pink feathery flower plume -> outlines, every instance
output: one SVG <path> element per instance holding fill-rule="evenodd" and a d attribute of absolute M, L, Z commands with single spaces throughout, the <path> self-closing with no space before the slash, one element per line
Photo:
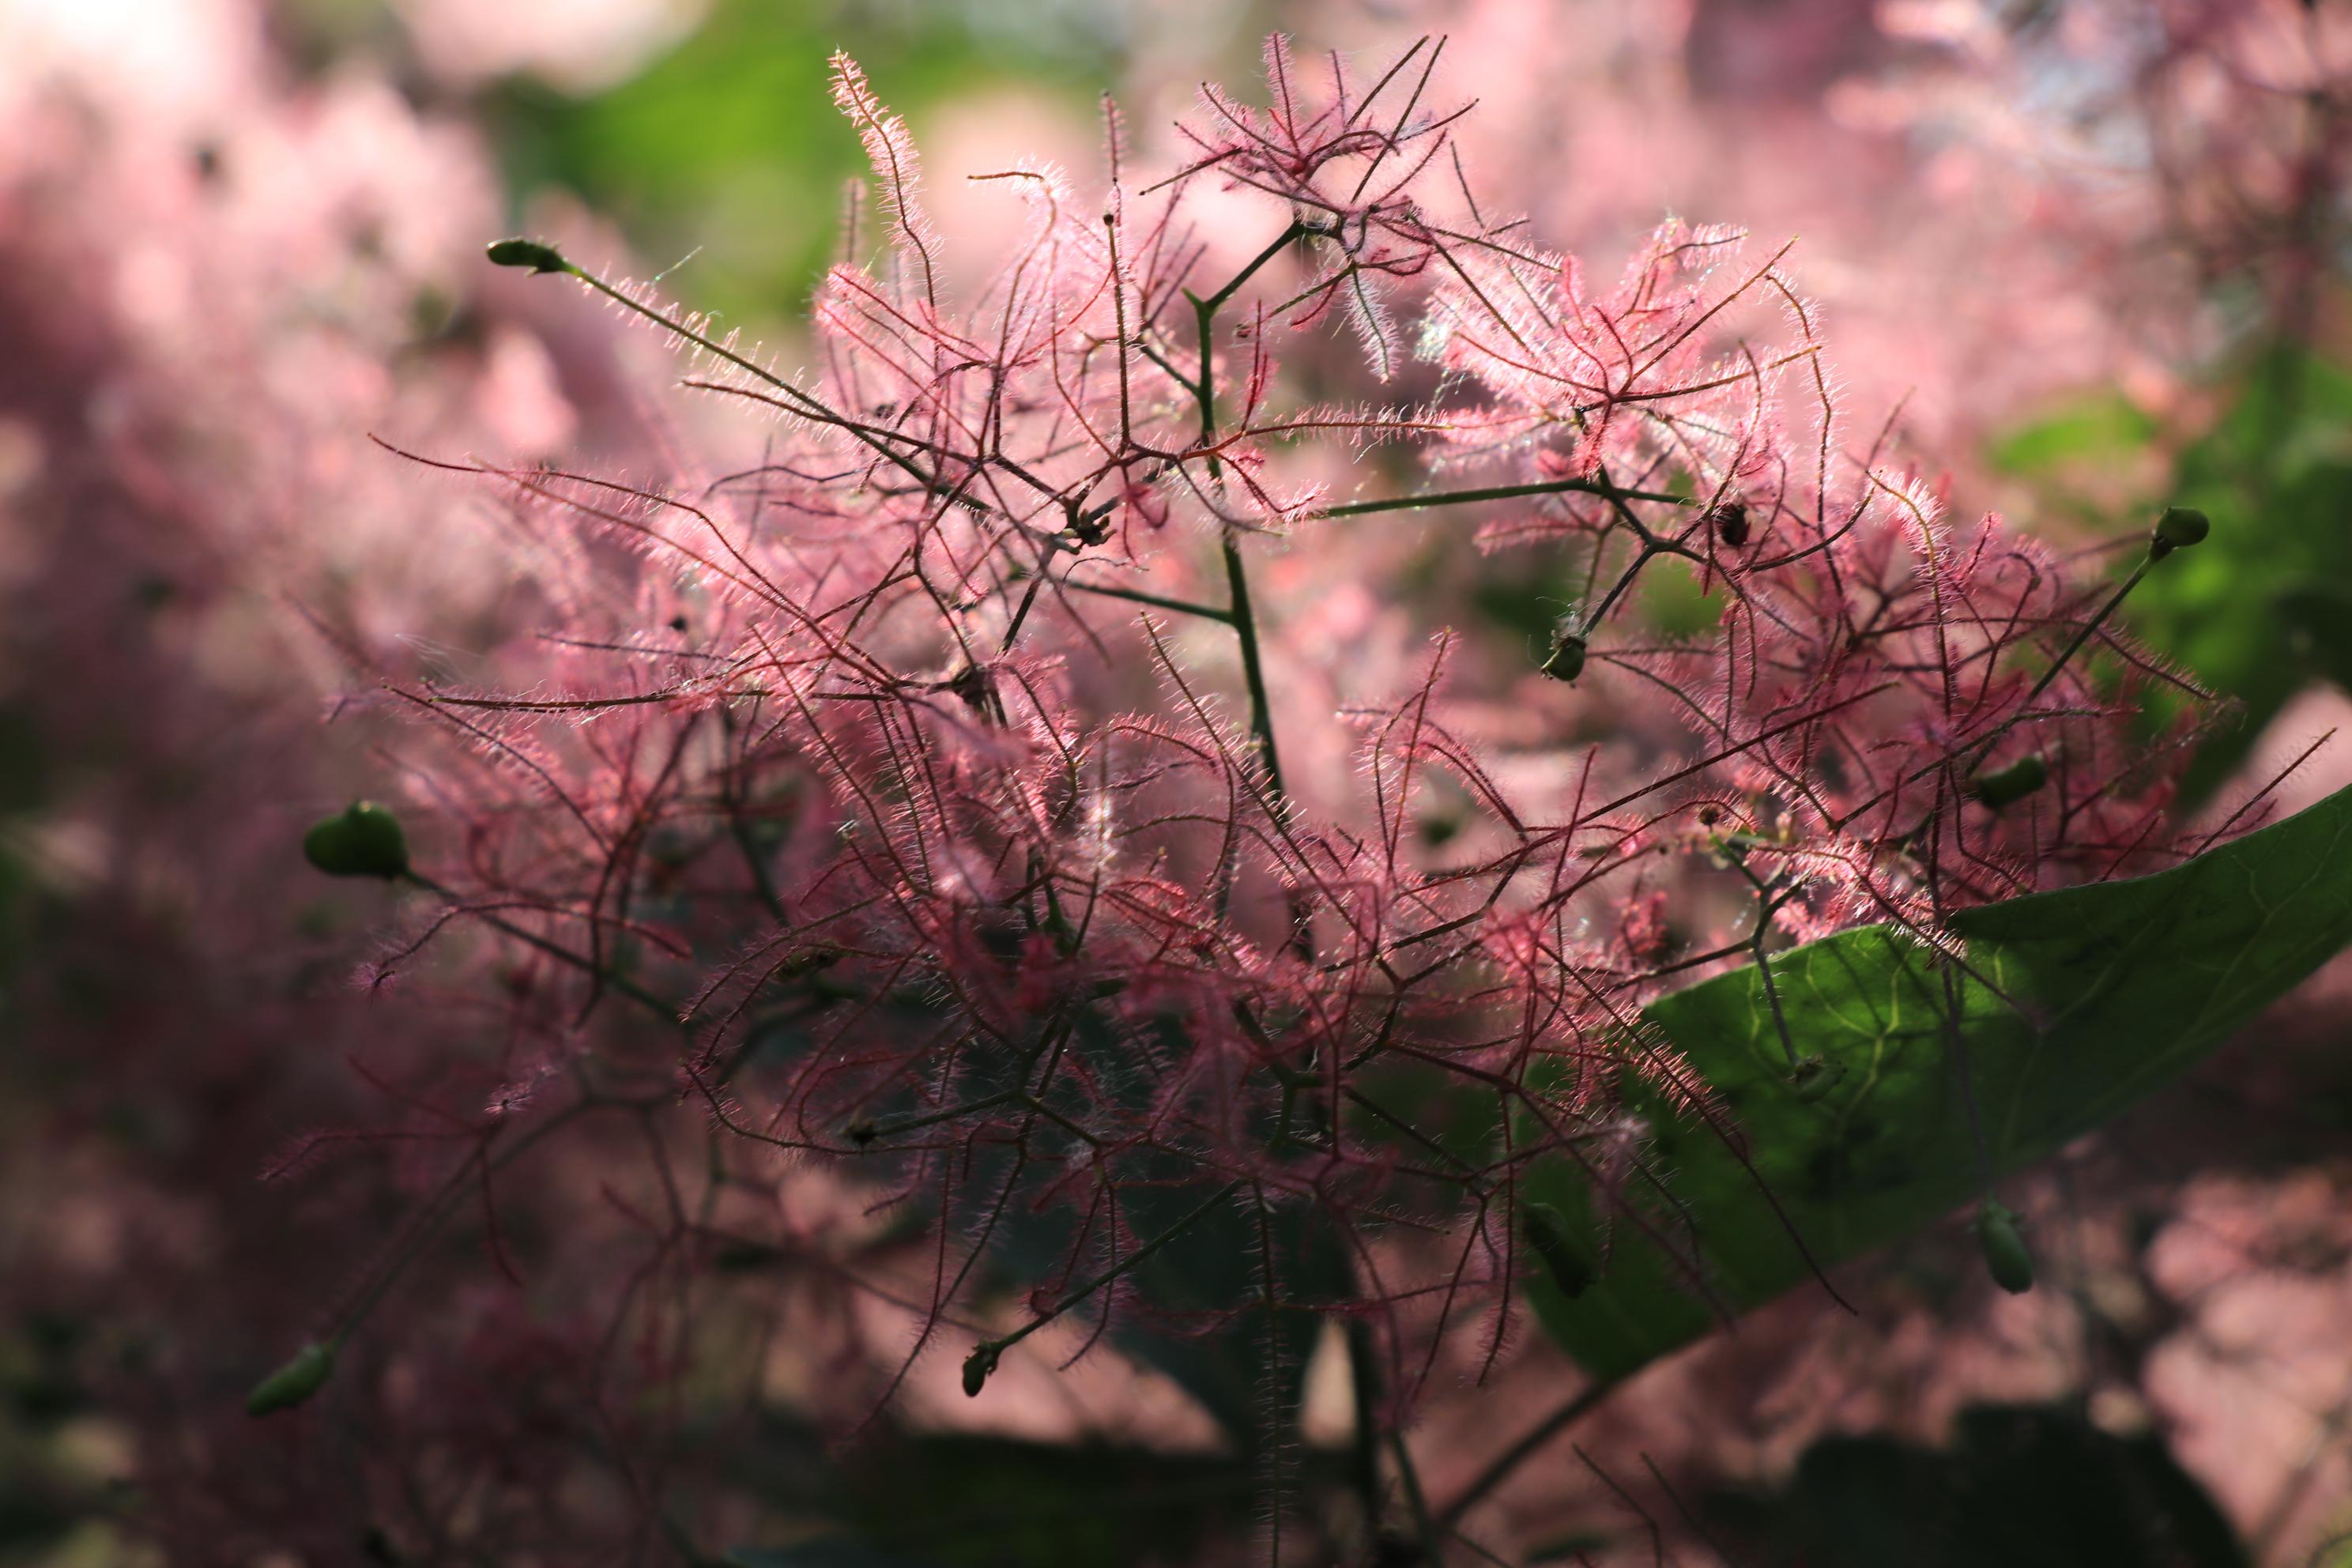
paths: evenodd
<path fill-rule="evenodd" d="M 408 886 L 407 929 L 382 969 L 471 991 L 508 1068 L 477 1124 L 476 1174 L 553 1129 L 697 1117 L 711 1176 L 692 1201 L 656 1133 L 658 1202 L 608 1198 L 645 1237 L 647 1277 L 689 1278 L 730 1248 L 766 1248 L 889 1310 L 894 1334 L 844 1353 L 870 1415 L 950 1345 L 973 1394 L 1027 1345 L 1068 1362 L 1108 1344 L 1160 1367 L 1281 1460 L 1319 1317 L 1370 1331 L 1395 1409 L 1410 1407 L 1453 1328 L 1474 1323 L 1486 1365 L 1511 1336 L 1529 1162 L 1572 1161 L 1613 1233 L 1660 1232 L 1647 1125 L 1623 1104 L 1629 1075 L 1714 1135 L 1737 1138 L 1705 1079 L 1640 1021 L 1645 1000 L 1789 938 L 1882 921 L 1956 958 L 1955 909 L 2165 862 L 2162 777 L 2130 729 L 2139 690 L 2186 682 L 2105 624 L 2117 598 L 1993 517 L 1956 523 L 1933 482 L 1842 427 L 1816 307 L 1737 230 L 1666 224 L 1607 289 L 1475 198 L 1424 41 L 1377 74 L 1302 71 L 1276 39 L 1263 111 L 1207 88 L 1170 173 L 1144 179 L 1114 115 L 1097 194 L 1042 169 L 992 174 L 1030 225 L 984 287 L 951 290 L 906 130 L 845 58 L 834 87 L 874 166 L 814 305 L 807 365 L 790 373 L 644 286 L 590 273 L 542 241 L 500 241 L 490 259 L 569 278 L 682 351 L 686 384 L 764 418 L 741 454 L 676 454 L 618 475 L 415 453 L 495 501 L 546 624 L 470 678 L 436 669 L 383 669 L 374 695 L 415 718 L 384 783 L 415 832 L 359 814 L 322 824 L 315 859 Z M 1590 576 L 1538 658 L 1502 670 L 1440 631 L 1385 701 L 1351 704 L 1353 779 L 1287 773 L 1284 708 L 1310 606 L 1256 593 L 1281 545 L 1302 592 L 1360 569 L 1357 519 L 1405 510 L 1437 517 L 1464 548 L 1567 539 Z M 1405 406 L 1350 408 L 1293 402 L 1283 374 L 1339 309 Z M 1671 567 L 1719 595 L 1718 624 L 1681 641 L 1644 630 L 1637 585 Z M 1395 1082 L 1481 1108 L 1509 1146 L 1476 1164 L 1423 1130 Z M 1265 219 L 1237 274 L 1209 273 L 1201 203 Z M 1331 476 L 1373 444 L 1427 477 L 1341 501 Z M 837 1231 L 814 1240 L 778 1194 L 821 1186 L 851 1195 Z M 693 1360 L 685 1309 L 647 1363 L 671 1373 Z M 1486 733 L 1496 701 L 1530 716 L 1507 748 Z M 2095 680 L 2074 656 L 2095 639 L 2125 676 Z M 1461 817 L 1443 845 L 1420 829 L 1440 797 Z M 1397 1240 L 1398 1216 L 1442 1238 L 1443 1258 Z M 1212 1348 L 1235 1342 L 1260 1358 L 1238 1381 Z M 337 1321 L 348 1339 L 382 1291 Z"/>

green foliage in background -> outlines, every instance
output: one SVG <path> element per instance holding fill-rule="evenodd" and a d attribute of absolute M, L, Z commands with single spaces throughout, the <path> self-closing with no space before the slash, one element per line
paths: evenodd
<path fill-rule="evenodd" d="M 577 98 L 523 77 L 493 89 L 482 105 L 511 191 L 522 197 L 550 184 L 570 190 L 627 231 L 650 265 L 666 267 L 699 245 L 690 273 L 695 301 L 729 318 L 774 319 L 796 314 L 830 257 L 845 182 L 868 170 L 856 134 L 830 100 L 828 60 L 836 48 L 857 57 L 890 106 L 919 122 L 925 109 L 957 96 L 1012 83 L 1092 117 L 1097 95 L 1118 77 L 1113 37 L 1082 27 L 1050 27 L 1045 8 L 1012 6 L 992 26 L 981 26 L 982 11 L 933 0 L 890 5 L 720 0 L 702 26 L 634 79 L 598 94 Z"/>
<path fill-rule="evenodd" d="M 2209 431 L 2177 453 L 2164 502 L 2204 510 L 2217 524 L 2206 544 L 2176 559 L 2137 591 L 2125 615 L 2136 635 L 2243 709 L 2200 749 L 2182 783 L 2186 801 L 2205 800 L 2234 773 L 2263 729 L 2297 691 L 2320 679 L 2352 690 L 2352 374 L 2298 347 L 2282 344 L 2260 353 L 2228 384 L 2224 410 Z M 1996 466 L 2063 495 L 2063 474 L 2080 468 L 2112 470 L 2143 455 L 2158 437 L 2157 426 L 2114 393 L 2096 395 L 2011 434 L 1993 448 Z"/>

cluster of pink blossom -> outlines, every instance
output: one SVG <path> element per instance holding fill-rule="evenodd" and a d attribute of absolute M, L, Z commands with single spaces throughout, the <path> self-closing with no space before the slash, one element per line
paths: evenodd
<path fill-rule="evenodd" d="M 1639 1022 L 1661 992 L 1858 922 L 1891 922 L 1951 956 L 1950 910 L 2167 863 L 2165 753 L 2133 727 L 2140 691 L 2187 683 L 2113 626 L 2106 546 L 2074 557 L 1950 506 L 1950 480 L 1906 464 L 1879 407 L 1851 422 L 1789 248 L 1670 222 L 1601 282 L 1473 183 L 1483 158 L 1426 41 L 1361 74 L 1270 46 L 1265 108 L 1213 89 L 1149 161 L 1108 110 L 1100 184 L 1024 167 L 983 181 L 1029 215 L 1024 237 L 986 273 L 927 223 L 911 140 L 845 59 L 835 92 L 875 163 L 872 200 L 853 194 L 799 374 L 538 241 L 502 241 L 492 260 L 564 276 L 687 353 L 686 382 L 745 418 L 684 435 L 636 406 L 610 321 L 471 257 L 493 219 L 476 153 L 365 81 L 286 89 L 228 7 L 225 104 L 155 107 L 85 64 L 0 111 L 26 131 L 0 153 L 0 357 L 8 657 L 0 689 L 66 756 L 126 758 L 9 830 L 75 898 L 17 1007 L 41 1021 L 45 1061 L 84 1064 L 53 1147 L 110 1114 L 156 1124 L 78 1169 L 81 1201 L 13 1225 L 13 1309 L 137 1295 L 115 1318 L 157 1344 L 106 1373 L 137 1426 L 144 1529 L 197 1561 L 290 1548 L 318 1558 L 695 1555 L 762 1519 L 715 1456 L 759 1422 L 773 1384 L 826 1427 L 1041 1375 L 1044 1363 L 1135 1358 L 1260 1431 L 1282 1530 L 1283 1450 L 1320 1324 L 1348 1327 L 1360 1405 L 1391 1436 L 1456 1374 L 1482 1377 L 1510 1347 L 1529 1246 L 1517 1184 L 1533 1161 L 1576 1162 L 1617 1228 L 1661 1223 L 1643 1124 L 1619 1100 L 1629 1070 L 1713 1123 L 1708 1086 Z M 1585 586 L 1531 656 L 1465 625 L 1425 566 L 1534 549 L 1574 562 Z M 291 881 L 302 823 L 344 788 L 392 803 L 329 815 L 307 840 L 315 867 L 394 884 L 394 930 L 353 988 L 325 984 L 357 921 Z M 1669 637 L 1643 610 L 1662 576 L 1704 588 L 1717 625 Z M 1362 351 L 1378 402 L 1315 401 L 1339 337 Z M 172 977 L 92 1008 L 72 990 L 84 973 Z M 1227 1400 L 1200 1352 L 1229 1342 L 1258 1365 Z M 274 1142 L 270 1205 L 222 1197 Z M 313 1341 L 256 1392 L 257 1426 L 224 1387 Z M 2157 561 L 2195 528 L 2120 542 Z M 1236 1269 L 1186 1279 L 1198 1243 Z M 470 1221 L 488 1263 L 438 1240 Z"/>
<path fill-rule="evenodd" d="M 321 824 L 311 853 L 324 868 L 403 879 L 427 894 L 371 978 L 381 988 L 453 945 L 488 980 L 503 1077 L 473 1117 L 452 1193 L 564 1126 L 694 1109 L 713 1131 L 699 1195 L 666 1164 L 643 1279 L 682 1279 L 725 1252 L 839 1271 L 830 1247 L 779 1205 L 777 1178 L 850 1180 L 876 1225 L 908 1219 L 919 1261 L 892 1290 L 910 1326 L 868 1397 L 932 1376 L 945 1346 L 973 1394 L 1037 1331 L 1071 1357 L 1126 1326 L 1185 1340 L 1251 1334 L 1273 1361 L 1263 1419 L 1281 1426 L 1292 1321 L 1326 1312 L 1367 1328 L 1388 1425 L 1406 1418 L 1448 1326 L 1475 1322 L 1488 1359 L 1507 1340 L 1525 1255 L 1516 1183 L 1531 1161 L 1577 1162 L 1616 1226 L 1653 1227 L 1642 1126 L 1617 1101 L 1627 1069 L 1710 1119 L 1707 1087 L 1639 1024 L 1641 1004 L 1675 984 L 1859 921 L 1890 921 L 1939 950 L 1951 909 L 2165 863 L 2163 767 L 2130 735 L 2136 690 L 2178 679 L 2106 621 L 2120 594 L 1991 517 L 1956 522 L 1935 488 L 1842 423 L 1814 306 L 1738 232 L 1667 224 L 1603 287 L 1474 195 L 1425 43 L 1370 74 L 1298 63 L 1275 40 L 1265 110 L 1207 92 L 1173 168 L 1138 172 L 1110 114 L 1105 188 L 1089 200 L 1050 168 L 995 176 L 1031 226 L 982 289 L 950 293 L 906 130 L 843 59 L 835 88 L 877 171 L 815 301 L 810 369 L 790 375 L 643 288 L 587 273 L 540 241 L 501 241 L 492 261 L 569 277 L 687 351 L 686 384 L 767 416 L 739 461 L 656 458 L 627 477 L 406 454 L 500 497 L 546 627 L 466 672 L 388 671 L 379 693 L 421 725 L 382 784 L 410 832 L 372 809 Z M 1301 769 L 1281 692 L 1313 676 L 1318 605 L 1364 564 L 1337 542 L 1399 510 L 1437 517 L 1463 550 L 1562 540 L 1590 574 L 1541 654 L 1466 689 L 1453 634 L 1440 632 L 1386 700 L 1350 702 L 1354 770 Z M 1391 405 L 1297 405 L 1282 364 L 1334 315 L 1411 397 Z M 1381 1100 L 1376 1075 L 1402 1063 L 1487 1107 L 1493 1148 L 1465 1162 L 1420 1130 L 1425 1105 Z M 1194 1229 L 1216 1231 L 1249 1265 L 1222 1300 L 1148 1289 L 1149 1262 Z M 1668 563 L 1720 595 L 1720 625 L 1682 641 L 1644 632 L 1635 587 Z M 1233 277 L 1203 274 L 1198 200 L 1258 215 L 1264 233 Z M 2123 542 L 2152 563 L 2202 531 L 2181 516 Z M 264 1401 L 289 1404 L 324 1381 L 323 1354 Z M 360 1333 L 373 1294 L 332 1322 L 330 1347 Z M 1481 734 L 1501 705 L 1528 717 L 1507 740 Z M 1448 1237 L 1433 1268 L 1398 1228 Z M 988 1306 L 1010 1266 L 1021 1292 L 1009 1317 Z M 696 1321 L 646 1303 L 642 1332 Z"/>
<path fill-rule="evenodd" d="M 2094 506 L 2107 519 L 2161 487 L 2173 451 L 2200 440 L 2235 392 L 2249 352 L 2281 348 L 2340 364 L 2345 349 L 2345 105 L 2352 97 L 2352 36 L 2344 9 L 2293 0 L 2037 5 L 1844 0 L 1759 7 L 1727 0 L 1634 7 L 1492 3 L 1443 7 L 1450 66 L 1479 86 L 1481 110 L 1458 130 L 1469 156 L 1548 230 L 1597 241 L 1646 223 L 1661 206 L 1738 214 L 1765 235 L 1802 234 L 1801 268 L 1832 326 L 1848 406 L 1877 412 L 1903 399 L 1898 429 L 1964 487 L 2063 539 Z M 2042 1237 L 2066 1234 L 2084 1259 L 2075 1304 L 2022 1299 L 1989 1316 L 1925 1291 L 1878 1313 L 1847 1355 L 1801 1301 L 1655 1376 L 1586 1434 L 1595 1453 L 1643 1451 L 1684 1485 L 1780 1474 L 1811 1436 L 1874 1424 L 1941 1443 L 1956 1402 L 1996 1388 L 2018 1397 L 2089 1396 L 2129 1429 L 2162 1432 L 2221 1495 L 2261 1560 L 2304 1563 L 2341 1521 L 2343 1380 L 2271 1369 L 2328 1363 L 2335 1335 L 2278 1325 L 2256 1336 L 2222 1292 L 2170 1293 L 2149 1279 L 2148 1227 L 2210 1169 L 2260 1170 L 2279 1194 L 2280 1231 L 2247 1244 L 2236 1299 L 2342 1295 L 2341 1253 L 2287 1217 L 2316 1171 L 2297 1151 L 2302 1106 L 2333 1092 L 2326 1049 L 2284 1043 L 2326 1033 L 2342 964 L 2326 991 L 2261 1034 L 2273 1059 L 2249 1097 L 2250 1053 L 2200 1077 L 2163 1116 L 2112 1130 L 2041 1191 Z M 2101 448 L 2050 484 L 1984 472 L 1990 442 L 2086 395 L 2147 421 L 2146 449 Z M 2315 800 L 2343 778 L 2343 752 L 2311 743 L 2342 721 L 2342 697 L 2322 687 L 2275 720 L 2242 776 L 2258 782 L 2305 758 L 2287 792 Z M 1563 1451 L 1521 1477 L 1517 1505 L 1553 1526 L 1622 1506 Z M 1315 6 L 1308 30 L 1350 44 L 1408 35 L 1440 14 Z M 1510 1394 L 1441 1414 L 1426 1447 L 1444 1454 L 1448 1430 L 1484 1432 Z M 2235 605 L 2247 590 L 2216 562 L 2196 563 Z M 1647 1500 L 1673 1531 L 1671 1501 L 1654 1489 Z"/>
<path fill-rule="evenodd" d="M 1995 0 L 1818 0 L 1766 8 L 1724 0 L 1634 6 L 1486 0 L 1471 6 L 1404 6 L 1373 19 L 1350 7 L 1311 7 L 1317 36 L 1364 46 L 1406 36 L 1443 16 L 1455 68 L 1480 83 L 1482 112 L 1462 130 L 1466 147 L 1544 226 L 1600 240 L 1640 231 L 1659 209 L 1735 212 L 1759 235 L 1803 234 L 1807 278 L 1837 320 L 1840 359 L 1872 407 L 1906 399 L 1905 423 L 1956 471 L 1969 472 L 1974 445 L 2073 394 L 2113 388 L 2163 422 L 2195 426 L 2215 356 L 2263 335 L 2341 337 L 2326 279 L 2342 273 L 2346 102 L 2352 97 L 2352 37 L 2339 10 L 2294 0 L 2081 0 L 2031 5 Z"/>
<path fill-rule="evenodd" d="M 479 522 L 365 443 L 368 429 L 514 453 L 618 446 L 636 424 L 624 346 L 601 324 L 478 264 L 480 236 L 496 222 L 496 185 L 475 136 L 357 70 L 302 80 L 279 58 L 257 7 L 192 2 L 173 7 L 10 6 L 0 27 L 0 1015 L 7 1130 L 0 1147 L 0 1356 L 87 1401 L 55 1450 L 5 1421 L 8 1518 L 107 1520 L 187 1561 L 245 1561 L 273 1549 L 345 1561 L 364 1526 L 338 1498 L 453 1495 L 430 1467 L 467 1472 L 526 1452 L 541 1411 L 478 1396 L 521 1369 L 593 1364 L 593 1324 L 521 1312 L 465 1268 L 409 1270 L 410 1302 L 432 1327 L 370 1415 L 382 1441 L 362 1464 L 243 1415 L 243 1391 L 362 1270 L 404 1212 L 448 1179 L 429 1136 L 405 1140 L 398 1158 L 283 1187 L 256 1183 L 264 1158 L 303 1125 L 371 1124 L 464 1080 L 481 1042 L 419 1005 L 371 1004 L 345 982 L 381 909 L 324 885 L 299 852 L 303 823 L 378 773 L 370 725 L 338 707 L 352 666 L 453 658 L 463 641 L 526 626 Z M 473 1505 L 483 1542 L 551 1542 L 534 1504 L 551 1483 L 530 1474 Z M 583 1408 L 553 1376 L 542 1407 Z M 95 1556 L 133 1550 L 101 1533 Z"/>

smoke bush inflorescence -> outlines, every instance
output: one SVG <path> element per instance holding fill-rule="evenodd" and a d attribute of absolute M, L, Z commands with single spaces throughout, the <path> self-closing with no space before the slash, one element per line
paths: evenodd
<path fill-rule="evenodd" d="M 1275 39 L 1263 110 L 1207 88 L 1171 153 L 1143 168 L 1111 110 L 1097 190 L 1042 167 L 987 175 L 1030 223 L 982 289 L 952 292 L 908 133 L 845 58 L 834 90 L 875 164 L 814 302 L 807 367 L 789 374 L 643 286 L 590 273 L 535 239 L 495 243 L 490 261 L 570 279 L 683 351 L 686 385 L 764 417 L 743 452 L 705 458 L 700 436 L 611 474 L 402 454 L 485 487 L 511 527 L 517 589 L 541 623 L 460 676 L 431 663 L 373 671 L 376 701 L 408 715 L 372 805 L 320 826 L 316 863 L 404 887 L 403 931 L 369 982 L 425 974 L 500 1079 L 476 1109 L 429 1112 L 438 1184 L 257 1408 L 298 1405 L 392 1321 L 381 1307 L 441 1219 L 478 1202 L 499 1264 L 510 1263 L 495 1195 L 544 1163 L 633 1261 L 605 1331 L 500 1338 L 513 1382 L 570 1387 L 625 1338 L 642 1386 L 671 1389 L 765 1341 L 730 1297 L 776 1279 L 854 1420 L 919 1376 L 980 1394 L 1034 1333 L 1062 1360 L 1110 1342 L 1161 1367 L 1263 1446 L 1277 1488 L 1316 1324 L 1339 1320 L 1391 1429 L 1460 1339 L 1475 1373 L 1507 1342 L 1520 1278 L 1606 1270 L 1612 1236 L 1675 1224 L 1620 1088 L 1635 1074 L 1690 1121 L 1736 1139 L 1704 1082 L 1640 1018 L 1663 991 L 1859 922 L 1889 922 L 1956 965 L 1952 910 L 2169 863 L 2164 760 L 2188 738 L 2135 728 L 2140 690 L 2189 685 L 2108 623 L 2129 583 L 2188 537 L 2158 531 L 2124 589 L 1987 516 L 1965 521 L 1876 422 L 1843 423 L 1819 317 L 1774 248 L 1732 229 L 1667 223 L 1607 282 L 1478 198 L 1427 43 L 1370 72 L 1301 65 Z M 1587 585 L 1524 658 L 1421 622 L 1412 657 L 1380 658 L 1367 619 L 1425 608 L 1397 555 L 1360 542 L 1399 512 L 1445 552 L 1566 550 Z M 1285 373 L 1334 329 L 1355 340 L 1392 402 L 1304 402 Z M 1607 1223 L 1590 1248 L 1516 1193 L 1531 1161 L 1582 1169 Z M 1700 636 L 1662 634 L 1643 607 L 1654 574 L 1702 587 L 1719 618 Z M 306 1139 L 287 1159 L 421 1137 L 413 1119 Z M 683 1407 L 652 1400 L 598 1442 L 683 1429 Z M 1223 1343 L 1245 1344 L 1258 1373 L 1235 1393 L 1201 1367 Z M 655 1180 L 625 1194 L 605 1173 L 625 1151 L 647 1154 Z M 1822 1066 L 1783 1038 L 1791 1093 L 1815 1095 Z M 679 1158 L 681 1102 L 703 1127 L 698 1172 Z"/>

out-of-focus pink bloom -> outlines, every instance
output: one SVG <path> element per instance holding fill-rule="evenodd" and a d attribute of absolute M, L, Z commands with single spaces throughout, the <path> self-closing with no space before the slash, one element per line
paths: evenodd
<path fill-rule="evenodd" d="M 526 71 L 570 92 L 586 95 L 625 81 L 661 51 L 692 32 L 708 10 L 707 0 L 570 0 L 561 5 L 539 0 L 507 0 L 486 5 L 465 0 L 396 0 L 394 8 L 409 30 L 422 65 L 450 84 L 462 87 L 500 76 Z"/>

